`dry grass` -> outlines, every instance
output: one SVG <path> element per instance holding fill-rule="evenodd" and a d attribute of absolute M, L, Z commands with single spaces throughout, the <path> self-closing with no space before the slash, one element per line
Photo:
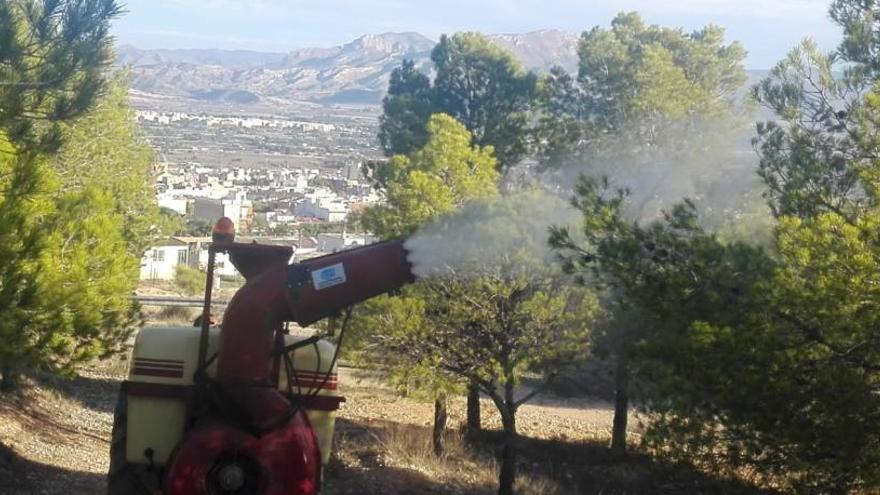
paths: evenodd
<path fill-rule="evenodd" d="M 334 458 L 329 469 L 327 494 L 355 493 L 347 490 L 355 483 L 359 486 L 371 486 L 372 481 L 380 482 L 387 491 L 364 489 L 361 493 L 424 493 L 491 494 L 497 490 L 498 463 L 495 459 L 492 448 L 471 445 L 457 432 L 448 432 L 446 436 L 446 450 L 442 457 L 434 456 L 429 428 L 388 422 L 384 423 L 371 421 L 362 424 L 343 422 L 336 440 Z M 522 462 L 515 492 L 525 495 L 549 495 L 571 493 L 553 479 L 541 473 L 533 472 L 528 462 Z M 407 480 L 405 487 L 391 489 L 387 486 L 391 475 L 402 476 Z"/>
<path fill-rule="evenodd" d="M 151 322 L 160 323 L 166 325 L 184 324 L 188 326 L 192 324 L 199 312 L 198 308 L 180 307 L 168 306 L 144 311 L 146 319 Z"/>
<path fill-rule="evenodd" d="M 350 379 L 344 392 L 350 399 L 340 412 L 334 456 L 325 468 L 325 495 L 423 495 L 428 494 L 487 495 L 496 493 L 500 434 L 491 430 L 474 442 L 465 441 L 454 429 L 447 434 L 447 454 L 438 459 L 433 455 L 430 439 L 431 406 L 394 396 L 380 389 L 358 386 Z M 87 366 L 80 378 L 68 380 L 49 377 L 27 378 L 26 388 L 17 394 L 0 396 L 0 494 L 41 494 L 49 495 L 103 493 L 113 409 L 120 380 L 125 376 L 126 360 L 113 360 Z M 601 425 L 590 423 L 596 414 L 583 415 L 572 404 L 554 405 L 537 406 L 523 415 L 523 436 L 519 440 L 519 463 L 518 494 L 605 494 L 659 494 L 756 495 L 758 491 L 682 467 L 665 465 L 637 452 L 625 460 L 614 460 L 607 450 L 607 440 L 590 441 L 595 434 L 584 430 L 604 431 Z"/>
<path fill-rule="evenodd" d="M 420 472 L 433 479 L 451 483 L 461 480 L 461 473 L 469 473 L 468 480 L 474 486 L 492 486 L 497 480 L 497 474 L 500 466 L 494 458 L 475 453 L 459 432 L 449 432 L 445 438 L 446 442 L 444 455 L 438 458 L 434 455 L 430 437 L 426 431 L 395 425 L 384 430 L 376 436 L 376 441 L 386 454 L 388 462 Z M 558 483 L 545 477 L 522 472 L 517 481 L 517 493 L 525 495 L 547 495 L 563 493 Z"/>
<path fill-rule="evenodd" d="M 339 425 L 334 455 L 326 470 L 326 495 L 378 495 L 382 494 L 419 495 L 428 493 L 465 495 L 494 494 L 497 490 L 498 456 L 502 445 L 500 432 L 487 431 L 474 441 L 467 441 L 454 431 L 447 434 L 447 453 L 439 459 L 432 454 L 429 427 L 381 420 L 341 419 Z M 635 495 L 659 494 L 752 495 L 771 493 L 735 481 L 719 479 L 684 466 L 664 464 L 636 452 L 623 459 L 613 457 L 604 442 L 572 441 L 519 437 L 518 442 L 518 473 L 516 493 L 522 495 L 590 494 Z"/>

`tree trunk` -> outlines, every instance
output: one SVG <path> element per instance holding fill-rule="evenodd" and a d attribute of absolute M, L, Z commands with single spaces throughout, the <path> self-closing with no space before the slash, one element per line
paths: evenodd
<path fill-rule="evenodd" d="M 504 439 L 504 445 L 502 455 L 502 460 L 499 478 L 499 486 L 498 495 L 513 495 L 516 476 L 516 421 L 515 417 L 516 413 L 516 409 L 513 394 L 513 385 L 512 381 L 508 381 L 505 385 L 504 407 L 499 412 L 501 413 Z"/>
<path fill-rule="evenodd" d="M 472 382 L 468 387 L 466 421 L 466 425 L 467 433 L 470 434 L 481 432 L 480 396 L 479 389 L 476 384 Z"/>
<path fill-rule="evenodd" d="M 444 434 L 446 429 L 448 416 L 447 413 L 447 399 L 445 394 L 440 394 L 435 400 L 434 416 L 433 433 L 432 437 L 433 441 L 433 448 L 435 456 L 439 457 L 443 455 L 445 447 Z"/>
<path fill-rule="evenodd" d="M 2 373 L 2 378 L 0 378 L 0 392 L 7 392 L 12 391 L 15 387 L 16 382 L 15 378 L 15 373 L 11 364 L 3 363 L 0 367 L 0 373 Z"/>
<path fill-rule="evenodd" d="M 616 457 L 625 457 L 627 452 L 626 438 L 628 414 L 629 392 L 629 370 L 626 357 L 618 354 L 615 375 L 615 395 L 613 427 L 611 447 L 612 455 Z"/>
<path fill-rule="evenodd" d="M 499 478 L 499 486 L 498 495 L 513 495 L 514 491 L 513 489 L 516 477 L 516 446 L 515 448 L 516 434 L 515 417 L 512 412 L 502 417 L 503 426 L 504 432 L 504 445 L 502 455 L 502 460 Z"/>

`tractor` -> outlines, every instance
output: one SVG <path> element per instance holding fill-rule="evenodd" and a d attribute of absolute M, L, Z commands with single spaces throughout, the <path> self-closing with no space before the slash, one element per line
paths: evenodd
<path fill-rule="evenodd" d="M 286 331 L 288 321 L 307 326 L 329 316 L 337 316 L 357 302 L 395 290 L 414 279 L 402 241 L 382 242 L 291 264 L 292 247 L 235 242 L 233 222 L 223 217 L 215 224 L 209 248 L 204 307 L 199 327 L 144 327 L 135 338 L 128 380 L 122 382 L 114 418 L 107 495 L 314 495 L 321 489 L 323 467 L 329 459 L 336 413 L 343 398 L 337 395 L 337 347 L 323 338 L 290 335 Z M 217 253 L 226 253 L 246 282 L 230 300 L 219 327 L 212 324 L 210 314 L 214 264 Z"/>

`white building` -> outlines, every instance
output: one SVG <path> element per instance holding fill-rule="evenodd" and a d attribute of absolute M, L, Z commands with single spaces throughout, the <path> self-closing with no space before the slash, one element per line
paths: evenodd
<path fill-rule="evenodd" d="M 298 193 L 302 193 L 306 192 L 309 186 L 309 176 L 302 173 L 298 173 L 293 180 L 292 188 L 294 192 Z"/>
<path fill-rule="evenodd" d="M 189 263 L 189 247 L 187 243 L 175 238 L 169 238 L 159 243 L 146 251 L 141 261 L 140 268 L 140 279 L 145 280 L 170 280 L 174 279 L 176 266 L 181 264 L 186 265 Z"/>
<path fill-rule="evenodd" d="M 215 256 L 215 276 L 222 277 L 234 277 L 240 275 L 229 258 L 228 253 L 217 253 Z M 198 266 L 199 270 L 207 271 L 209 255 L 206 245 L 204 248 L 199 251 Z"/>
<path fill-rule="evenodd" d="M 211 241 L 211 237 L 169 237 L 146 251 L 141 261 L 140 278 L 144 280 L 174 280 L 177 265 L 186 265 L 206 272 L 208 261 L 208 246 Z M 233 277 L 239 275 L 226 253 L 218 253 L 215 258 L 215 272 L 216 276 Z"/>
<path fill-rule="evenodd" d="M 187 207 L 189 200 L 185 198 L 181 198 L 169 195 L 159 195 L 157 198 L 158 207 L 162 208 L 166 208 L 175 212 L 181 215 L 187 215 Z"/>
<path fill-rule="evenodd" d="M 211 242 L 211 237 L 198 237 L 180 236 L 165 239 L 146 251 L 141 261 L 140 276 L 141 280 L 174 280 L 177 265 L 185 265 L 206 272 L 209 257 L 208 248 Z M 259 238 L 241 237 L 236 241 L 246 243 L 255 242 L 266 245 L 287 245 L 293 248 L 292 260 L 300 261 L 316 256 L 352 248 L 377 241 L 377 237 L 370 235 L 321 234 L 317 237 L 305 237 L 298 239 L 291 237 L 263 237 Z M 236 277 L 240 275 L 226 253 L 217 253 L 215 260 L 215 277 Z"/>
<path fill-rule="evenodd" d="M 253 215 L 253 203 L 246 199 L 246 193 L 242 192 L 231 193 L 222 199 L 200 198 L 195 198 L 193 204 L 192 218 L 213 222 L 224 216 L 232 220 L 237 232 L 249 231 Z"/>
<path fill-rule="evenodd" d="M 340 222 L 346 219 L 348 212 L 348 208 L 342 201 L 324 200 L 316 200 L 308 198 L 303 198 L 295 203 L 295 214 L 299 217 L 314 218 L 330 222 Z"/>
<path fill-rule="evenodd" d="M 354 235 L 343 233 L 323 233 L 316 236 L 317 251 L 322 254 L 333 253 L 377 242 L 378 238 L 370 234 L 364 234 Z"/>
<path fill-rule="evenodd" d="M 296 217 L 314 218 L 330 222 L 335 222 L 344 221 L 348 214 L 348 207 L 344 201 L 332 191 L 328 188 L 322 187 L 317 187 L 305 193 L 303 198 L 297 201 L 294 206 Z"/>

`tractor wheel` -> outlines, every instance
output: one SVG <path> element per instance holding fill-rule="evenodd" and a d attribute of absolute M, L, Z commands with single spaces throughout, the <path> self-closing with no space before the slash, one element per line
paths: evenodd
<path fill-rule="evenodd" d="M 157 473 L 146 465 L 129 463 L 126 460 L 127 426 L 127 391 L 124 383 L 120 390 L 114 413 L 114 420 L 110 452 L 110 464 L 107 479 L 107 495 L 151 495 L 159 489 L 159 481 Z"/>

